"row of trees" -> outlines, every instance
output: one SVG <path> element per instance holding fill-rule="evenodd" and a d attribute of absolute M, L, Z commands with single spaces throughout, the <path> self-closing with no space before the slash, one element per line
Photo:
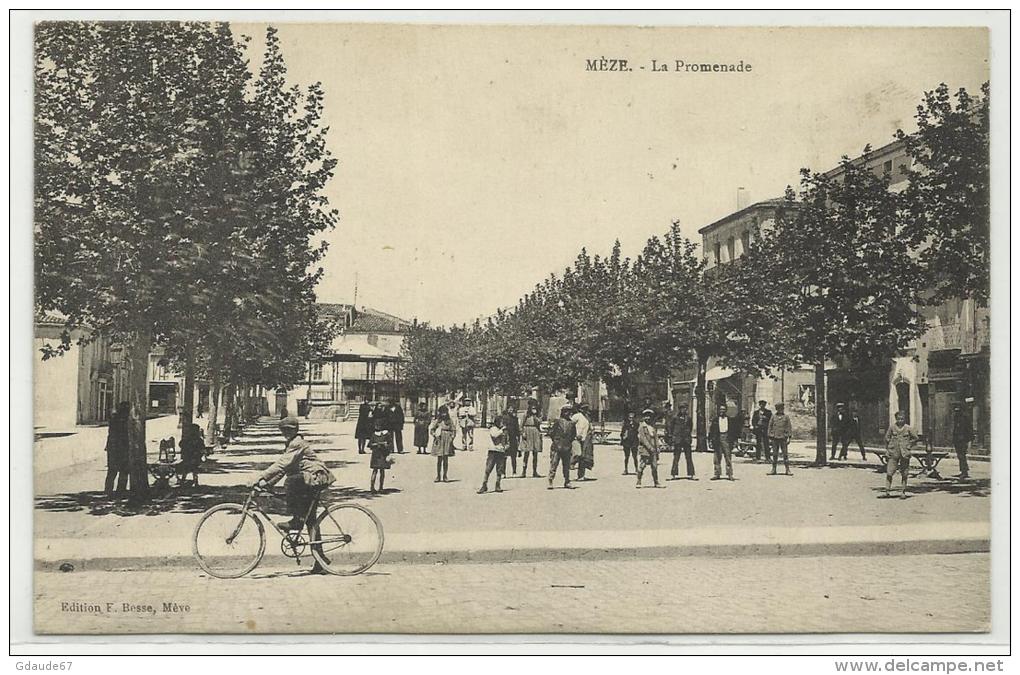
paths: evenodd
<path fill-rule="evenodd" d="M 276 31 L 269 27 L 260 69 L 252 74 L 246 56 L 248 38 L 236 36 L 227 24 L 166 22 L 55 22 L 38 24 L 35 37 L 35 238 L 37 311 L 56 313 L 65 319 L 62 344 L 50 347 L 44 357 L 56 357 L 69 348 L 74 335 L 85 341 L 103 333 L 122 346 L 131 402 L 130 444 L 131 490 L 138 498 L 146 495 L 145 423 L 148 357 L 154 345 L 161 345 L 171 366 L 185 375 L 183 421 L 190 424 L 195 377 L 211 382 L 208 442 L 212 443 L 221 392 L 230 426 L 239 407 L 248 407 L 258 387 L 288 387 L 302 378 L 306 362 L 324 349 L 333 327 L 321 323 L 315 309 L 315 290 L 326 245 L 319 235 L 334 227 L 337 217 L 322 191 L 337 165 L 324 146 L 327 129 L 321 125 L 324 92 L 317 83 L 304 89 L 289 85 Z"/>
<path fill-rule="evenodd" d="M 924 331 L 922 308 L 954 296 L 988 300 L 988 87 L 976 99 L 961 89 L 953 98 L 944 84 L 926 95 L 917 113 L 918 131 L 911 135 L 898 133 L 913 161 L 906 191 L 890 191 L 890 175 L 869 170 L 866 162 L 843 158 L 837 171 L 819 173 L 803 169 L 798 191 L 788 188 L 772 226 L 763 230 L 737 262 L 711 267 L 675 221 L 664 235 L 651 237 L 636 259 L 624 258 L 618 241 L 607 258 L 582 250 L 570 268 L 545 280 L 509 310 L 501 310 L 484 322 L 448 329 L 416 324 L 405 342 L 408 387 L 428 393 L 471 388 L 515 395 L 536 386 L 546 391 L 573 388 L 580 381 L 600 379 L 629 400 L 637 372 L 663 376 L 671 369 L 696 364 L 697 433 L 699 449 L 706 447 L 705 371 L 710 359 L 754 376 L 769 376 L 784 368 L 813 364 L 816 376 L 817 462 L 826 463 L 824 362 L 837 358 L 849 364 L 870 364 L 893 357 Z"/>

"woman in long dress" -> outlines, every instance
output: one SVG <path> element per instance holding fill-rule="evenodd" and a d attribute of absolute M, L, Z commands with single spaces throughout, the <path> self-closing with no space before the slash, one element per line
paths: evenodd
<path fill-rule="evenodd" d="M 416 454 L 428 454 L 429 436 L 429 430 L 432 419 L 432 415 L 428 411 L 427 403 L 422 402 L 414 415 L 414 445 L 416 448 Z"/>
<path fill-rule="evenodd" d="M 540 477 L 537 470 L 538 455 L 542 449 L 541 419 L 537 404 L 529 403 L 528 408 L 521 426 L 521 438 L 519 448 L 522 455 L 522 464 L 521 477 L 525 477 L 527 473 L 528 459 L 530 453 L 532 460 L 532 477 Z"/>
<path fill-rule="evenodd" d="M 363 401 L 359 407 L 358 417 L 356 427 L 355 434 L 358 444 L 358 454 L 364 454 L 367 441 L 371 438 L 374 430 L 374 424 L 372 414 L 372 409 L 368 401 Z"/>
<path fill-rule="evenodd" d="M 433 422 L 432 429 L 433 442 L 432 453 L 437 459 L 436 468 L 436 477 L 435 482 L 448 482 L 448 459 L 455 454 L 453 443 L 456 428 L 446 407 L 442 405 L 437 414 L 437 419 Z"/>

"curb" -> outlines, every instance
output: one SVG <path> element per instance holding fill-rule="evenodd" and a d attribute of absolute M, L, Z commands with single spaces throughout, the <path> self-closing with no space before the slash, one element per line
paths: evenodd
<path fill-rule="evenodd" d="M 959 538 L 955 539 L 923 539 L 904 541 L 850 541 L 825 543 L 821 542 L 669 545 L 659 546 L 592 548 L 491 548 L 424 551 L 418 550 L 384 550 L 378 564 L 450 564 L 576 561 L 617 561 L 696 557 L 746 557 L 869 556 L 981 553 L 990 552 L 990 541 L 986 538 Z M 170 555 L 143 557 L 96 557 L 80 559 L 36 560 L 34 569 L 41 572 L 59 572 L 62 564 L 69 563 L 74 571 L 139 571 L 166 568 L 192 568 L 199 572 L 197 564 L 192 556 Z M 280 555 L 267 554 L 262 564 L 290 564 L 288 559 Z"/>

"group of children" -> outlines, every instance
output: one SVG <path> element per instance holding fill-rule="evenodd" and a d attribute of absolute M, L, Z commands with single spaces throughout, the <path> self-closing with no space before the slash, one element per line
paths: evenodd
<path fill-rule="evenodd" d="M 511 470 L 515 475 L 518 454 L 524 454 L 522 477 L 527 474 L 528 454 L 532 456 L 532 475 L 537 478 L 537 459 L 542 446 L 541 422 L 536 405 L 530 405 L 522 423 L 512 407 L 500 415 L 495 415 L 488 429 L 491 445 L 486 460 L 482 483 L 477 493 L 488 493 L 489 478 L 495 473 L 494 492 L 501 492 L 508 457 L 512 460 Z M 556 471 L 561 469 L 565 488 L 570 488 L 570 468 L 577 465 L 579 479 L 583 479 L 583 468 L 593 466 L 592 452 L 584 452 L 584 442 L 590 443 L 590 423 L 585 437 L 579 437 L 579 420 L 587 420 L 583 410 L 569 405 L 561 407 L 560 416 L 550 427 L 551 451 L 548 488 L 552 489 Z M 629 412 L 621 430 L 621 442 L 624 453 L 624 475 L 628 475 L 632 458 L 637 479 L 636 487 L 640 489 L 646 468 L 650 471 L 654 487 L 659 488 L 658 461 L 662 448 L 656 426 L 656 411 L 646 407 L 638 421 L 636 411 Z M 431 439 L 431 454 L 436 457 L 436 482 L 448 482 L 449 458 L 455 454 L 454 441 L 458 428 L 447 406 L 441 406 L 434 417 L 423 403 L 415 417 L 415 442 L 420 455 L 428 452 L 426 445 Z M 886 495 L 890 493 L 894 473 L 901 473 L 901 496 L 905 497 L 910 455 L 917 438 L 901 411 L 886 435 L 887 457 L 887 476 Z M 682 404 L 678 413 L 667 421 L 665 444 L 674 452 L 672 479 L 678 479 L 679 458 L 686 455 L 687 479 L 696 480 L 691 455 L 691 418 Z M 778 403 L 765 428 L 771 448 L 772 475 L 777 475 L 777 464 L 781 453 L 786 475 L 792 475 L 787 451 L 793 427 L 782 403 Z M 372 474 L 370 488 L 373 493 L 383 490 L 386 470 L 392 466 L 392 431 L 379 421 L 370 440 Z M 715 480 L 721 479 L 721 465 L 725 459 L 728 480 L 733 480 L 730 440 L 726 408 L 720 408 L 718 421 L 713 420 Z M 427 434 L 421 428 L 427 422 Z"/>

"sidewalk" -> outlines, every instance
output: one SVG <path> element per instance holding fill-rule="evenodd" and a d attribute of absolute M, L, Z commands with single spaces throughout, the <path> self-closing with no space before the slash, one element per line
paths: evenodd
<path fill-rule="evenodd" d="M 735 481 L 711 481 L 712 455 L 694 455 L 699 481 L 663 481 L 664 489 L 634 490 L 634 476 L 622 476 L 622 452 L 618 446 L 597 446 L 593 481 L 576 482 L 576 490 L 547 490 L 545 478 L 505 478 L 502 493 L 474 494 L 482 477 L 486 451 L 458 451 L 450 466 L 451 483 L 434 483 L 435 458 L 411 454 L 397 455 L 383 494 L 368 493 L 368 455 L 357 454 L 352 422 L 303 421 L 303 432 L 337 476 L 333 498 L 363 502 L 379 515 L 386 530 L 385 562 L 464 562 L 575 559 L 621 559 L 685 556 L 952 553 L 989 550 L 989 465 L 974 466 L 970 481 L 911 480 L 907 500 L 880 498 L 886 481 L 876 465 L 843 462 L 827 468 L 808 468 L 809 457 L 794 457 L 794 476 L 766 476 L 769 466 L 735 458 Z M 69 560 L 77 569 L 146 568 L 169 565 L 193 566 L 190 535 L 202 512 L 217 503 L 243 501 L 245 480 L 268 465 L 284 444 L 270 421 L 213 456 L 199 487 L 175 488 L 136 512 L 100 492 L 105 467 L 99 462 L 36 474 L 36 565 L 47 570 Z M 670 457 L 661 457 L 660 479 L 668 478 Z M 548 449 L 540 455 L 540 474 L 548 471 Z M 269 531 L 268 552 L 278 551 L 275 533 Z M 951 475 L 957 468 L 946 459 L 943 475 Z"/>
<path fill-rule="evenodd" d="M 43 431 L 42 437 L 34 441 L 34 470 L 36 474 L 98 461 L 106 463 L 105 447 L 108 433 L 108 426 L 80 426 L 62 431 Z M 149 447 L 149 454 L 158 454 L 158 441 L 169 436 L 179 438 L 178 415 L 165 415 L 146 420 L 146 434 Z"/>

